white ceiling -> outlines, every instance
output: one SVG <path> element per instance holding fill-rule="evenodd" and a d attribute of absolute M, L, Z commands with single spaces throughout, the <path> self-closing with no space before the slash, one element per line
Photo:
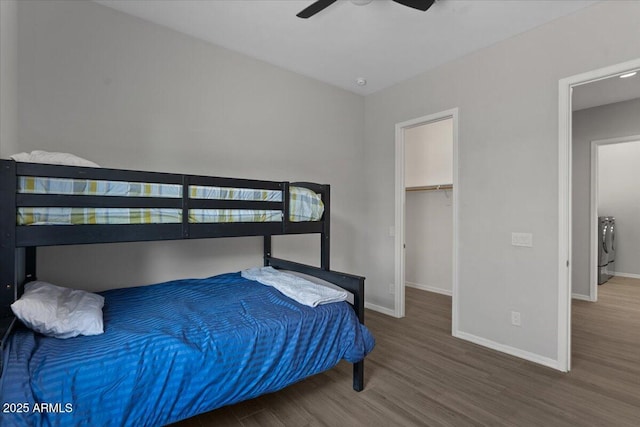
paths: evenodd
<path fill-rule="evenodd" d="M 375 92 L 442 64 L 526 31 L 595 3 L 597 0 L 439 0 L 425 13 L 386 0 L 375 0 L 367 6 L 357 6 L 346 0 L 341 0 L 309 19 L 299 19 L 295 15 L 314 1 L 307 0 L 93 0 L 101 4 L 296 72 L 363 95 Z M 369 84 L 361 87 L 354 82 L 359 77 L 364 77 Z"/>
<path fill-rule="evenodd" d="M 633 99 L 640 98 L 640 69 L 638 73 L 632 77 L 622 79 L 617 76 L 591 83 L 575 87 L 573 91 L 572 102 L 572 108 L 574 111 Z"/>

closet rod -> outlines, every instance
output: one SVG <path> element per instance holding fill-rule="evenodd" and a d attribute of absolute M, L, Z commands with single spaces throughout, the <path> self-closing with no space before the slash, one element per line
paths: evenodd
<path fill-rule="evenodd" d="M 454 185 L 450 184 L 444 184 L 442 185 L 421 186 L 407 187 L 406 186 L 406 191 L 425 191 L 444 190 L 452 190 Z"/>

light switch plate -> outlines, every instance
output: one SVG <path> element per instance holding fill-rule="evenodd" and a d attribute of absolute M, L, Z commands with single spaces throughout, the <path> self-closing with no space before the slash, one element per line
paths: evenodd
<path fill-rule="evenodd" d="M 532 233 L 528 233 L 512 232 L 512 240 L 511 242 L 513 246 L 529 247 L 533 247 L 533 238 Z"/>

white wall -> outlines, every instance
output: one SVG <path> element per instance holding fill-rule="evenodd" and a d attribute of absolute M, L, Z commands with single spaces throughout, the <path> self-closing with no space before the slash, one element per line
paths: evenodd
<path fill-rule="evenodd" d="M 405 281 L 409 285 L 441 293 L 450 294 L 452 290 L 452 264 L 453 224 L 452 195 L 450 190 L 441 191 L 406 191 L 405 222 L 406 233 L 405 238 L 406 245 L 405 256 Z"/>
<path fill-rule="evenodd" d="M 415 187 L 448 184 L 452 184 L 453 154 L 453 119 L 447 119 L 407 129 L 404 134 L 405 148 L 405 187 Z"/>
<path fill-rule="evenodd" d="M 600 216 L 614 216 L 616 220 L 616 245 L 615 272 L 640 277 L 640 145 L 640 141 L 633 142 L 600 146 L 598 155 L 599 165 L 598 174 L 599 202 L 598 211 Z M 636 118 L 640 123 L 640 110 Z"/>
<path fill-rule="evenodd" d="M 591 145 L 592 141 L 640 134 L 640 99 L 628 101 L 576 111 L 573 113 L 572 144 L 572 293 L 586 297 L 589 297 L 590 239 L 590 202 L 591 180 Z M 580 91 L 578 86 L 574 91 Z"/>
<path fill-rule="evenodd" d="M 10 150 L 15 146 L 17 139 L 17 2 L 14 0 L 2 0 L 0 3 L 0 154 L 6 149 Z"/>
<path fill-rule="evenodd" d="M 364 247 L 370 249 L 365 274 L 368 278 L 368 294 L 371 302 L 387 308 L 393 308 L 393 296 L 386 289 L 394 280 L 394 240 L 387 230 L 394 222 L 394 127 L 396 123 L 458 107 L 460 120 L 459 135 L 459 289 L 457 299 L 460 331 L 466 338 L 554 366 L 558 357 L 558 93 L 558 82 L 562 78 L 640 57 L 640 44 L 631 41 L 640 39 L 640 2 L 601 2 L 578 12 L 429 71 L 365 98 L 365 179 L 368 184 L 366 201 L 368 233 Z M 532 232 L 533 248 L 511 247 L 511 231 Z M 515 327 L 510 324 L 510 310 L 521 311 L 522 327 Z"/>
<path fill-rule="evenodd" d="M 38 149 L 71 152 L 108 167 L 262 179 L 311 181 L 332 184 L 332 268 L 362 274 L 358 261 L 363 205 L 363 98 L 356 95 L 91 2 L 65 1 L 33 1 L 18 4 L 18 141 L 17 151 Z M 45 248 L 39 250 L 39 277 L 65 285 L 94 289 L 141 284 L 176 278 L 212 275 L 261 264 L 261 238 L 223 239 Z M 319 265 L 319 236 L 289 236 L 275 239 L 274 255 Z M 12 154 L 3 147 L 2 156 Z"/>

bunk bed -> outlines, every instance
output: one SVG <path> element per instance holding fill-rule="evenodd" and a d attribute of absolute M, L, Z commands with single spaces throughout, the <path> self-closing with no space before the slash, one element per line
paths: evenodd
<path fill-rule="evenodd" d="M 24 397 L 28 412 L 19 416 L 7 405 L 3 421 L 32 424 L 153 425 L 165 424 L 276 390 L 334 366 L 343 358 L 353 363 L 353 389 L 360 392 L 364 386 L 364 356 L 373 348 L 373 339 L 364 325 L 364 278 L 330 270 L 330 186 L 311 183 L 296 183 L 19 162 L 0 159 L 0 288 L 1 384 L 5 392 L 32 393 Z M 23 294 L 25 284 L 36 280 L 36 249 L 45 246 L 226 237 L 263 236 L 264 265 L 330 282 L 351 293 L 352 303 L 329 304 L 312 308 L 303 306 L 272 289 L 232 273 L 205 279 L 190 279 L 151 286 L 105 291 L 104 334 L 93 337 L 79 337 L 66 340 L 44 337 L 27 329 L 14 317 L 10 305 Z M 272 257 L 271 236 L 313 233 L 320 234 L 321 254 L 320 268 Z M 86 406 L 70 401 L 81 395 L 91 396 L 97 386 L 92 383 L 82 384 L 80 371 L 94 370 L 88 382 L 113 376 L 113 384 L 101 384 L 101 388 L 132 393 L 124 401 L 112 400 L 113 394 L 87 398 Z M 140 377 L 148 361 L 139 354 L 150 354 L 151 361 L 172 354 L 165 371 L 152 373 L 154 383 L 147 390 L 129 376 Z M 229 372 L 209 372 L 210 364 L 235 364 L 227 355 L 228 351 L 237 352 L 237 377 L 229 378 Z M 257 347 L 272 347 L 281 352 L 256 366 L 253 360 Z M 119 360 L 119 346 L 130 349 L 140 343 L 132 360 Z M 220 342 L 237 340 L 252 351 L 219 348 Z M 238 324 L 249 324 L 268 335 L 243 335 Z M 26 363 L 22 359 L 36 348 L 52 351 Z M 152 327 L 140 336 L 127 335 L 136 325 L 149 323 Z M 59 357 L 68 362 L 50 369 L 48 378 L 42 372 Z M 49 413 L 32 412 L 37 403 L 51 405 Z M 112 361 L 89 357 L 82 352 L 103 353 Z M 282 376 L 270 381 L 264 371 L 278 371 Z M 186 348 L 174 347 L 176 339 L 186 342 Z M 121 370 L 123 366 L 138 370 L 135 374 Z M 2 396 L 3 404 L 20 404 Z M 17 390 L 16 377 L 27 386 Z M 223 334 L 209 330 L 222 325 Z M 34 371 L 42 375 L 41 379 L 30 378 Z M 178 385 L 171 382 L 175 376 L 181 379 Z M 162 336 L 153 341 L 157 330 Z M 179 311 L 183 304 L 189 313 Z M 191 358 L 184 353 L 197 353 Z"/>

